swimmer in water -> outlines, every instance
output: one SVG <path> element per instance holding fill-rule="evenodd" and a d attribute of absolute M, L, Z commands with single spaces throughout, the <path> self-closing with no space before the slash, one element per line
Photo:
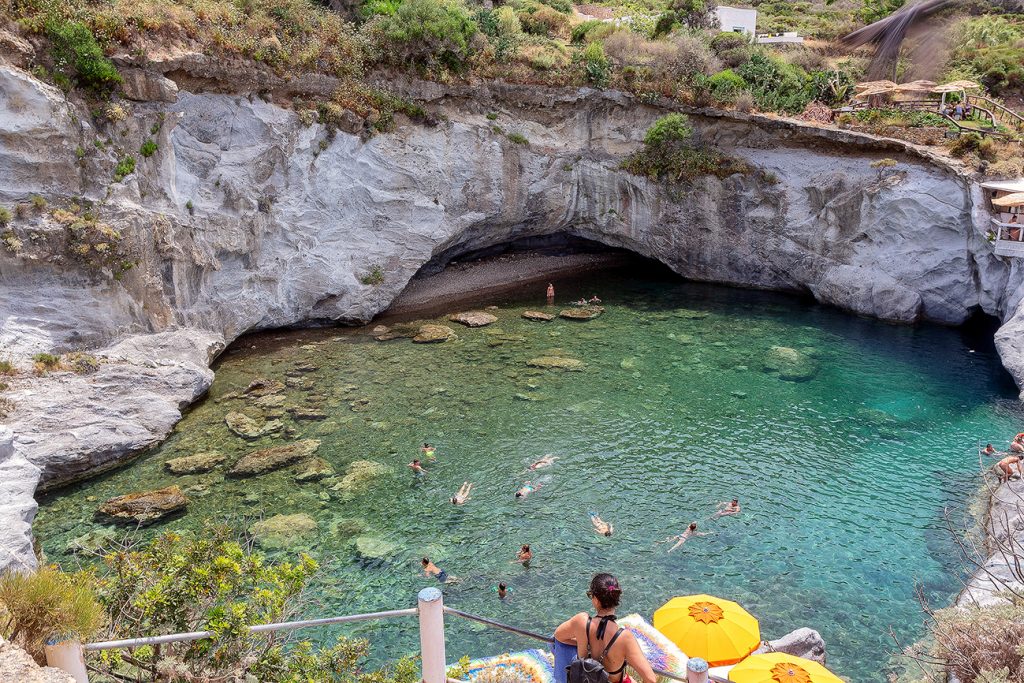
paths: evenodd
<path fill-rule="evenodd" d="M 499 600 L 505 600 L 508 596 L 512 594 L 512 589 L 508 588 L 505 583 L 501 582 L 492 590 L 497 593 Z"/>
<path fill-rule="evenodd" d="M 595 294 L 596 295 L 593 295 L 589 301 L 589 303 L 594 304 L 599 304 L 601 303 L 601 299 Z"/>
<path fill-rule="evenodd" d="M 524 498 L 541 487 L 540 484 L 535 485 L 530 482 L 527 482 L 521 486 L 515 493 L 515 498 Z"/>
<path fill-rule="evenodd" d="M 612 524 L 604 521 L 595 513 L 591 512 L 589 515 L 595 530 L 598 534 L 609 537 L 613 534 L 614 528 Z"/>
<path fill-rule="evenodd" d="M 427 557 L 422 557 L 422 564 L 424 575 L 428 577 L 435 577 L 440 583 L 452 583 L 457 581 L 458 579 L 449 575 L 446 571 L 439 568 Z"/>
<path fill-rule="evenodd" d="M 436 460 L 436 448 L 424 442 L 420 449 L 421 454 L 429 461 L 432 461 Z"/>
<path fill-rule="evenodd" d="M 741 511 L 740 505 L 738 499 L 734 499 L 730 502 L 720 502 L 718 505 L 718 511 L 712 515 L 712 519 L 720 517 L 739 514 Z"/>
<path fill-rule="evenodd" d="M 676 536 L 672 536 L 665 540 L 670 541 L 675 540 L 676 542 L 669 550 L 668 552 L 672 552 L 684 544 L 689 539 L 696 536 L 705 536 L 710 534 L 710 532 L 698 532 L 696 522 L 692 522 L 689 526 L 683 533 Z"/>
<path fill-rule="evenodd" d="M 1004 455 L 995 449 L 991 443 L 988 443 L 985 448 L 981 450 L 981 454 L 989 456 Z"/>
<path fill-rule="evenodd" d="M 529 544 L 523 544 L 521 548 L 516 554 L 516 558 L 512 563 L 521 563 L 524 567 L 528 568 L 533 556 L 532 551 Z"/>
<path fill-rule="evenodd" d="M 536 470 L 545 468 L 551 466 L 558 458 L 549 454 L 544 456 L 529 466 L 528 470 Z"/>
<path fill-rule="evenodd" d="M 584 298 L 582 298 L 578 301 L 574 302 L 575 305 L 583 307 L 587 306 L 588 301 Z"/>
<path fill-rule="evenodd" d="M 417 476 L 422 476 L 426 474 L 426 470 L 422 466 L 419 459 L 415 459 L 406 466 L 410 467 Z"/>
<path fill-rule="evenodd" d="M 465 481 L 458 493 L 451 497 L 451 502 L 455 505 L 462 505 L 470 499 L 470 494 L 473 484 Z"/>

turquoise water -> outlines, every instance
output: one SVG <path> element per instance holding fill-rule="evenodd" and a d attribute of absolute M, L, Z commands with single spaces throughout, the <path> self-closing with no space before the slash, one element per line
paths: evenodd
<path fill-rule="evenodd" d="M 968 499 L 978 487 L 977 441 L 1001 442 L 1021 429 L 1016 392 L 985 335 L 929 326 L 889 326 L 779 295 L 704 286 L 622 271 L 556 283 L 561 299 L 600 292 L 608 310 L 592 322 L 528 322 L 518 315 L 544 302 L 516 297 L 498 301 L 497 324 L 476 330 L 450 323 L 460 338 L 440 345 L 374 341 L 367 328 L 314 330 L 246 337 L 222 358 L 210 397 L 190 412 L 163 446 L 120 470 L 58 493 L 42 503 L 36 529 L 48 557 L 70 567 L 83 560 L 67 551 L 70 541 L 100 527 L 92 515 L 102 501 L 119 493 L 179 483 L 191 498 L 189 512 L 148 530 L 197 529 L 207 520 L 226 520 L 242 529 L 261 515 L 308 513 L 318 522 L 318 532 L 298 545 L 323 560 L 326 572 L 315 588 L 317 614 L 343 614 L 412 605 L 418 589 L 436 583 L 416 573 L 424 553 L 462 581 L 445 587 L 447 605 L 545 632 L 587 605 L 586 582 L 595 570 L 616 572 L 625 588 L 623 611 L 647 615 L 671 596 L 703 591 L 737 600 L 761 619 L 763 635 L 774 638 L 802 625 L 818 629 L 827 641 L 831 668 L 853 681 L 881 681 L 893 646 L 890 627 L 906 642 L 920 635 L 922 620 L 914 585 L 934 604 L 946 604 L 958 587 L 960 566 L 942 520 L 945 507 L 962 523 Z M 301 438 L 321 439 L 319 454 L 341 474 L 353 460 L 373 460 L 393 469 L 353 498 L 331 490 L 336 479 L 298 485 L 290 468 L 251 479 L 225 479 L 223 471 L 175 477 L 161 467 L 169 458 L 217 448 L 232 462 L 248 451 Z M 248 442 L 230 433 L 222 420 L 230 409 L 261 417 L 250 400 L 225 398 L 259 376 L 286 381 L 286 404 L 321 408 L 326 420 L 283 419 L 288 433 Z M 449 620 L 448 657 L 491 654 L 533 645 L 517 637 Z M 415 624 L 401 620 L 346 630 L 373 638 L 376 656 L 385 659 L 417 649 Z M 763 367 L 774 346 L 797 348 L 817 373 L 806 382 L 785 381 Z M 396 548 L 384 561 L 369 562 L 355 555 L 352 518 Z M 528 368 L 527 360 L 544 355 L 565 355 L 587 363 L 583 373 Z M 421 480 L 405 468 L 424 440 L 437 445 L 440 456 Z M 672 555 L 661 541 L 692 521 L 713 535 L 693 539 Z M 737 517 L 708 520 L 717 503 L 738 496 L 744 511 Z M 611 539 L 594 534 L 586 514 L 592 510 L 616 525 Z M 458 508 L 447 501 L 465 479 L 476 484 L 470 503 Z M 510 562 L 521 543 L 531 543 L 536 557 L 528 570 Z M 560 458 L 550 469 L 526 475 L 527 464 L 549 452 Z M 523 501 L 513 498 L 515 489 L 529 479 L 542 487 Z M 502 579 L 515 593 L 502 603 L 491 590 Z M 313 372 L 295 372 L 303 363 L 319 367 Z"/>

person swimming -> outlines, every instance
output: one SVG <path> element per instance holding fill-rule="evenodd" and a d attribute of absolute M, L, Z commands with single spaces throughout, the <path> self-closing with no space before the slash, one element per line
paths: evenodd
<path fill-rule="evenodd" d="M 732 499 L 731 502 L 719 502 L 717 512 L 713 514 L 711 518 L 714 519 L 719 517 L 739 514 L 741 511 L 740 505 L 737 499 Z"/>
<path fill-rule="evenodd" d="M 1006 452 L 1001 452 L 996 450 L 990 442 L 984 449 L 981 449 L 981 454 L 989 456 L 995 456 L 1006 455 Z"/>
<path fill-rule="evenodd" d="M 533 556 L 531 548 L 529 544 L 523 544 L 517 553 L 516 558 L 512 563 L 521 563 L 526 568 L 528 568 Z"/>
<path fill-rule="evenodd" d="M 594 294 L 589 301 L 589 303 L 594 304 L 598 304 L 602 302 L 602 300 L 595 294 Z"/>
<path fill-rule="evenodd" d="M 453 504 L 458 505 L 464 504 L 466 502 L 471 498 L 470 494 L 473 484 L 465 481 L 464 483 L 457 493 L 450 499 Z"/>
<path fill-rule="evenodd" d="M 455 580 L 455 577 L 450 577 L 446 571 L 439 568 L 427 557 L 422 557 L 422 564 L 424 575 L 428 577 L 435 577 L 440 583 L 448 583 Z"/>
<path fill-rule="evenodd" d="M 613 534 L 614 528 L 612 524 L 604 521 L 595 513 L 591 512 L 589 515 L 595 530 L 598 534 L 609 537 Z"/>
<path fill-rule="evenodd" d="M 582 297 L 579 301 L 575 301 L 573 305 L 584 307 L 588 305 L 587 299 L 583 298 Z"/>
<path fill-rule="evenodd" d="M 672 552 L 684 544 L 688 540 L 693 537 L 710 535 L 710 532 L 697 532 L 697 522 L 692 522 L 682 534 L 668 537 L 665 541 L 670 541 L 675 540 L 676 542 L 669 550 L 668 552 Z"/>
<path fill-rule="evenodd" d="M 406 466 L 410 467 L 417 476 L 421 476 L 426 474 L 426 470 L 422 466 L 419 459 L 415 459 Z"/>
<path fill-rule="evenodd" d="M 514 592 L 514 591 L 501 581 L 496 587 L 492 588 L 492 591 L 497 593 L 498 598 L 503 601 L 510 595 Z"/>
<path fill-rule="evenodd" d="M 532 471 L 545 468 L 551 466 L 558 458 L 558 457 L 547 454 L 529 466 L 528 469 Z"/>
<path fill-rule="evenodd" d="M 530 482 L 525 482 L 514 494 L 516 498 L 524 498 L 533 492 L 541 488 L 541 484 L 534 484 Z"/>
<path fill-rule="evenodd" d="M 436 448 L 424 442 L 420 449 L 420 451 L 423 455 L 428 461 L 432 461 L 436 460 Z"/>

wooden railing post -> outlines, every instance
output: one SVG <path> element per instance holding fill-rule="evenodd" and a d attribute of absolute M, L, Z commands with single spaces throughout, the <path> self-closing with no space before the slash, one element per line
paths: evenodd
<path fill-rule="evenodd" d="M 442 592 L 433 586 L 421 590 L 418 595 L 418 611 L 420 635 L 423 683 L 446 683 L 446 659 Z"/>
<path fill-rule="evenodd" d="M 44 649 L 47 665 L 61 670 L 71 675 L 77 683 L 88 683 L 88 674 L 85 663 L 82 645 L 79 641 L 70 639 L 59 641 L 54 637 L 44 645 Z"/>

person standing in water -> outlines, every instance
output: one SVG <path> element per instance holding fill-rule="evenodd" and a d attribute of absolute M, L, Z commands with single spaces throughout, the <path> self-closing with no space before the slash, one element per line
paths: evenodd
<path fill-rule="evenodd" d="M 515 561 L 512 563 L 518 563 L 523 564 L 524 568 L 528 568 L 533 556 L 532 551 L 529 544 L 523 544 L 520 550 L 517 552 Z"/>
<path fill-rule="evenodd" d="M 591 512 L 589 515 L 595 530 L 598 534 L 609 537 L 613 534 L 614 528 L 612 524 L 604 521 L 595 513 Z"/>
<path fill-rule="evenodd" d="M 425 475 L 426 471 L 422 466 L 419 459 L 415 459 L 406 466 L 410 467 L 413 471 L 416 476 L 421 476 Z"/>
<path fill-rule="evenodd" d="M 643 683 L 656 683 L 657 677 L 631 630 L 616 625 L 616 609 L 620 602 L 622 591 L 616 578 L 612 574 L 598 573 L 592 579 L 587 594 L 596 612 L 595 617 L 583 611 L 558 626 L 554 633 L 552 652 L 555 658 L 554 679 L 556 683 L 566 683 L 566 668 L 573 659 L 593 658 L 601 662 L 610 683 L 633 683 L 625 671 L 627 665 L 638 673 Z"/>
<path fill-rule="evenodd" d="M 670 548 L 668 552 L 672 552 L 681 546 L 692 537 L 710 535 L 710 532 L 697 532 L 697 522 L 692 522 L 684 532 L 676 536 L 672 536 L 665 540 L 670 541 L 676 540 L 675 544 Z"/>
<path fill-rule="evenodd" d="M 740 505 L 737 499 L 732 499 L 732 502 L 723 502 L 719 503 L 717 512 L 712 515 L 712 519 L 720 517 L 739 514 L 741 511 Z"/>
<path fill-rule="evenodd" d="M 436 460 L 436 448 L 424 442 L 420 449 L 421 454 L 425 457 L 427 461 L 432 461 Z"/>
<path fill-rule="evenodd" d="M 498 598 L 503 601 L 513 592 L 504 582 L 500 582 L 494 590 L 497 594 Z"/>
<path fill-rule="evenodd" d="M 451 497 L 451 502 L 456 505 L 462 505 L 470 499 L 470 493 L 473 485 L 468 482 L 464 482 L 464 483 L 457 493 Z"/>
<path fill-rule="evenodd" d="M 456 577 L 451 577 L 446 571 L 439 568 L 427 557 L 422 557 L 422 564 L 424 575 L 428 577 L 435 577 L 439 582 L 444 583 L 454 582 Z"/>
<path fill-rule="evenodd" d="M 554 304 L 555 290 L 553 284 L 549 283 L 547 287 L 546 294 L 546 299 L 549 306 Z"/>

